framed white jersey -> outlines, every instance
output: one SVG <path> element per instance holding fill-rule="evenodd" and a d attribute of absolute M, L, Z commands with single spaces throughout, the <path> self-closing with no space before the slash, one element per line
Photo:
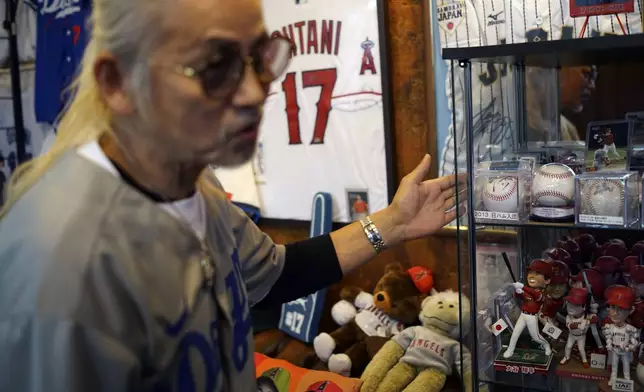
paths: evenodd
<path fill-rule="evenodd" d="M 294 43 L 290 65 L 284 75 L 272 84 L 265 106 L 255 163 L 255 173 L 257 178 L 263 218 L 310 220 L 310 203 L 316 193 L 323 191 L 333 195 L 333 220 L 337 222 L 350 222 L 356 215 L 354 204 L 358 203 L 360 212 L 374 212 L 387 206 L 389 201 L 388 139 L 383 100 L 383 72 L 381 58 L 383 44 L 380 40 L 378 0 L 359 0 L 348 2 L 341 0 L 263 0 L 266 27 L 271 35 L 287 37 Z"/>
<path fill-rule="evenodd" d="M 513 86 L 511 68 L 504 64 L 484 63 L 472 63 L 472 101 L 474 136 L 474 152 L 477 160 L 493 159 L 511 150 L 515 145 L 513 126 L 515 107 L 512 95 Z M 465 47 L 499 45 L 505 44 L 507 16 L 505 10 L 504 0 L 438 0 L 435 9 L 440 35 L 441 48 Z M 446 79 L 446 91 L 448 106 L 456 121 L 451 121 L 441 154 L 440 174 L 445 175 L 466 170 L 466 148 L 457 148 L 465 145 L 465 110 L 464 71 L 455 64 L 453 75 L 453 86 L 451 65 L 448 61 L 448 71 Z M 446 11 L 452 9 L 463 10 L 447 21 Z"/>

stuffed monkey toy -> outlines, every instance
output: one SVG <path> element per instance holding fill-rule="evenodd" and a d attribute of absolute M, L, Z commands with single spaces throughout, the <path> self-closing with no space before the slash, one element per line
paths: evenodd
<path fill-rule="evenodd" d="M 463 352 L 458 339 L 468 333 L 470 325 L 470 302 L 468 298 L 453 291 L 437 292 L 433 290 L 432 295 L 424 299 L 419 317 L 422 326 L 409 327 L 391 339 L 376 355 L 366 369 L 361 378 L 362 383 L 361 392 L 440 392 L 454 365 L 458 372 L 463 374 L 466 392 L 472 391 L 471 378 L 471 359 L 469 351 L 463 346 Z M 459 317 L 459 310 L 462 317 L 462 325 Z"/>

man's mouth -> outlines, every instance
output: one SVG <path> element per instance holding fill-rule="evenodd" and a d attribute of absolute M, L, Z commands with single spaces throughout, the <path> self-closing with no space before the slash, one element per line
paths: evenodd
<path fill-rule="evenodd" d="M 240 139 L 244 141 L 250 141 L 254 142 L 257 138 L 259 130 L 259 123 L 250 123 L 233 134 L 233 139 Z"/>

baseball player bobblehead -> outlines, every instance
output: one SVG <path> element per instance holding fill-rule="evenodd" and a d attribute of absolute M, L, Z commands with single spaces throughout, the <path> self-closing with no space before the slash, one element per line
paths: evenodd
<path fill-rule="evenodd" d="M 640 333 L 638 329 L 626 322 L 629 315 L 634 309 L 635 300 L 636 298 L 634 290 L 626 286 L 614 285 L 607 289 L 605 295 L 607 299 L 606 303 L 609 307 L 608 312 L 609 321 L 605 323 L 602 329 L 606 342 L 606 347 L 609 352 L 611 364 L 611 374 L 609 385 L 613 386 L 617 378 L 620 361 L 622 365 L 623 378 L 627 380 L 631 380 L 630 371 L 630 366 L 632 359 L 632 354 L 638 349 L 640 341 Z"/>
<path fill-rule="evenodd" d="M 552 278 L 545 291 L 544 301 L 539 311 L 538 316 L 539 321 L 544 325 L 551 324 L 558 327 L 557 315 L 564 303 L 564 296 L 568 288 L 568 285 L 570 274 L 568 266 L 563 261 L 554 260 L 550 262 L 552 266 Z"/>
<path fill-rule="evenodd" d="M 587 360 L 585 349 L 586 335 L 590 325 L 599 321 L 599 318 L 594 314 L 587 314 L 586 310 L 588 299 L 588 290 L 581 288 L 573 288 L 565 298 L 566 308 L 567 313 L 566 320 L 566 327 L 570 330 L 565 348 L 565 354 L 560 363 L 563 365 L 570 361 L 572 349 L 576 342 L 582 360 L 583 368 L 590 368 L 589 364 Z"/>
<path fill-rule="evenodd" d="M 332 194 L 334 201 L 334 221 L 350 222 L 350 208 L 346 194 L 347 189 L 368 189 L 368 205 L 375 212 L 388 204 L 385 150 L 385 136 L 382 100 L 379 36 L 377 10 L 369 0 L 347 2 L 342 0 L 314 1 L 298 4 L 291 0 L 264 0 L 265 23 L 270 34 L 288 37 L 294 44 L 291 61 L 286 73 L 272 84 L 264 109 L 257 166 L 261 168 L 259 189 L 263 215 L 272 218 L 309 220 L 310 216 L 310 201 L 321 188 Z"/>
<path fill-rule="evenodd" d="M 474 148 L 477 161 L 494 159 L 511 150 L 515 143 L 512 127 L 512 115 L 514 111 L 514 101 L 512 95 L 512 69 L 506 65 L 490 63 L 472 63 L 472 112 L 474 132 Z M 498 45 L 505 43 L 505 27 L 506 19 L 503 0 L 439 0 L 436 4 L 435 11 L 438 20 L 441 48 L 447 48 Z M 455 121 L 450 123 L 448 131 L 441 154 L 440 174 L 444 175 L 466 170 L 466 155 L 464 145 L 465 137 L 464 70 L 455 65 L 453 76 L 449 61 L 446 81 L 446 91 L 448 107 L 454 113 Z M 449 12 L 456 9 L 460 12 Z M 454 80 L 452 89 L 452 75 Z"/>
<path fill-rule="evenodd" d="M 91 11 L 91 0 L 38 0 L 36 71 L 36 92 L 35 101 L 37 121 L 53 123 L 65 104 L 69 93 L 67 89 L 73 80 L 78 66 L 82 58 L 88 38 L 86 23 Z"/>
<path fill-rule="evenodd" d="M 527 327 L 530 335 L 534 341 L 541 345 L 545 351 L 545 356 L 550 356 L 552 352 L 550 345 L 547 340 L 543 338 L 539 331 L 537 315 L 544 300 L 543 290 L 547 287 L 552 277 L 552 265 L 544 260 L 536 259 L 531 262 L 528 268 L 527 286 L 520 282 L 513 282 L 515 290 L 514 297 L 522 299 L 522 312 L 516 323 L 506 350 L 503 354 L 503 358 L 510 358 L 514 353 L 515 348 L 519 338 L 525 328 Z"/>

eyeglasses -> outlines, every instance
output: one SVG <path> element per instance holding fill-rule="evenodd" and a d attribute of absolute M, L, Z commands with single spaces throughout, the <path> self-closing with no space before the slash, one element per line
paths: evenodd
<path fill-rule="evenodd" d="M 249 65 L 253 68 L 262 84 L 269 84 L 283 74 L 289 63 L 292 44 L 288 39 L 280 37 L 267 37 L 261 40 L 251 49 L 249 54 L 243 54 L 241 46 L 238 42 L 230 41 L 219 41 L 213 44 L 213 54 L 200 67 L 180 66 L 174 67 L 174 71 L 189 78 L 199 80 L 205 95 L 210 98 L 226 98 L 237 90 Z"/>

